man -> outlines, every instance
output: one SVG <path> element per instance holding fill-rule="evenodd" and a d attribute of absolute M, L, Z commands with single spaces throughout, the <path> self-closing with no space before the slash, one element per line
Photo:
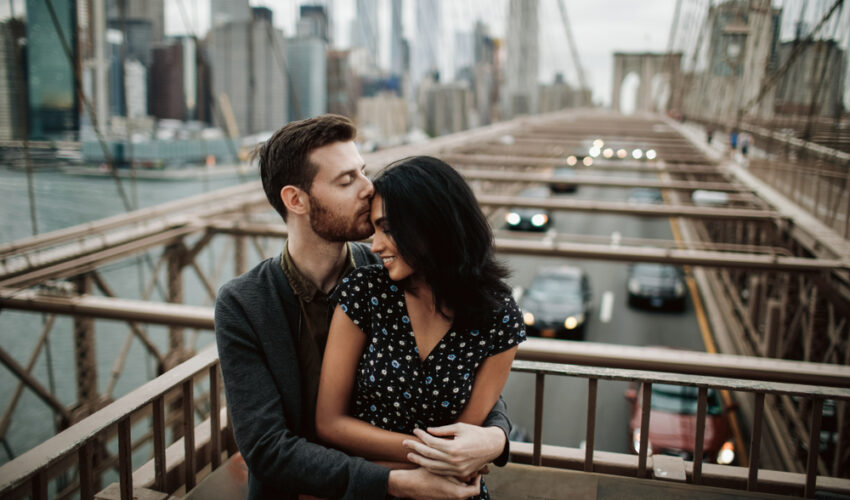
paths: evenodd
<path fill-rule="evenodd" d="M 478 494 L 477 484 L 466 485 L 454 477 L 469 477 L 493 459 L 502 464 L 507 458 L 507 437 L 510 427 L 501 399 L 482 427 L 456 424 L 416 434 L 423 442 L 409 442 L 410 460 L 446 475 L 436 475 L 425 469 L 394 470 L 315 444 L 315 406 L 323 351 L 333 310 L 329 294 L 348 271 L 356 266 L 381 262 L 363 243 L 347 243 L 368 237 L 373 232 L 369 218 L 372 183 L 364 174 L 365 165 L 353 141 L 357 131 L 349 119 L 338 115 L 325 115 L 285 125 L 260 148 L 259 161 L 262 181 L 268 200 L 286 222 L 289 235 L 281 255 L 264 261 L 250 271 L 226 284 L 220 291 L 215 308 L 216 333 L 223 378 L 236 441 L 250 471 L 250 498 L 295 498 L 298 493 L 333 498 L 384 498 L 387 494 L 400 497 L 464 498 Z"/>

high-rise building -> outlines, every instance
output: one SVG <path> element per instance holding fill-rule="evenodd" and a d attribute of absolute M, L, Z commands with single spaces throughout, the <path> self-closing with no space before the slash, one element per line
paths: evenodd
<path fill-rule="evenodd" d="M 440 0 L 418 0 L 414 3 L 416 7 L 415 14 L 416 38 L 411 44 L 412 48 L 411 75 L 414 86 L 418 86 L 423 77 L 427 74 L 439 74 L 440 66 L 439 62 L 441 41 L 441 17 Z"/>
<path fill-rule="evenodd" d="M 75 0 L 52 0 L 52 6 L 57 18 L 65 43 L 70 49 L 70 59 L 63 48 L 63 44 L 51 18 L 51 14 L 47 4 L 41 0 L 27 0 L 26 7 L 28 110 L 29 138 L 36 140 L 51 139 L 76 135 L 79 130 L 79 103 L 75 90 L 74 77 L 78 64 L 74 35 L 77 29 Z"/>
<path fill-rule="evenodd" d="M 539 51 L 538 42 L 538 0 L 509 0 L 508 11 L 508 26 L 506 32 L 507 43 L 506 65 L 506 87 L 503 99 L 503 108 L 506 119 L 519 114 L 532 114 L 537 112 L 538 68 Z"/>
<path fill-rule="evenodd" d="M 403 43 L 402 8 L 402 0 L 391 0 L 390 48 L 390 73 L 394 75 L 400 76 L 405 72 L 403 50 L 404 50 Z"/>
<path fill-rule="evenodd" d="M 114 21 L 116 22 L 123 18 L 119 8 L 123 4 L 125 11 L 123 17 L 130 21 L 146 20 L 150 23 L 151 42 L 161 42 L 164 38 L 164 0 L 105 0 L 106 6 L 106 17 L 110 22 Z"/>
<path fill-rule="evenodd" d="M 26 77 L 23 73 L 23 54 L 18 40 L 24 38 L 25 26 L 19 19 L 10 19 L 0 24 L 0 140 L 13 140 L 25 138 L 26 132 L 25 127 Z"/>
<path fill-rule="evenodd" d="M 282 32 L 273 26 L 271 10 L 264 8 L 254 8 L 252 20 L 245 22 L 229 22 L 213 27 L 207 35 L 206 44 L 211 73 L 211 88 L 214 123 L 226 129 L 232 134 L 246 135 L 277 129 L 287 120 L 287 70 L 293 77 L 297 74 L 286 58 Z"/>
<path fill-rule="evenodd" d="M 320 5 L 302 5 L 300 8 L 300 17 L 296 26 L 296 36 L 301 38 L 306 37 L 316 37 L 321 39 L 328 43 L 329 41 L 329 32 L 328 17 L 324 6 Z"/>
<path fill-rule="evenodd" d="M 467 32 L 455 32 L 453 55 L 454 55 L 454 72 L 456 76 L 465 68 L 472 68 L 474 61 L 474 34 Z"/>
<path fill-rule="evenodd" d="M 211 4 L 211 25 L 215 27 L 231 22 L 240 23 L 250 22 L 252 19 L 252 12 L 248 0 L 210 0 Z"/>
<path fill-rule="evenodd" d="M 472 95 L 466 83 L 456 83 L 423 85 L 422 89 L 423 95 L 425 132 L 432 137 L 453 133 L 468 129 L 470 125 L 469 119 L 472 108 Z"/>
<path fill-rule="evenodd" d="M 327 108 L 327 81 L 328 71 L 327 46 L 325 42 L 318 38 L 296 38 L 286 40 L 286 59 L 291 77 L 291 86 L 289 94 L 289 121 L 304 119 L 325 113 Z"/>
<path fill-rule="evenodd" d="M 374 68 L 378 67 L 379 60 L 378 47 L 379 37 L 378 14 L 378 2 L 374 0 L 357 0 L 356 5 L 356 13 L 351 25 L 352 47 L 359 47 L 365 49 L 371 64 Z"/>
<path fill-rule="evenodd" d="M 329 50 L 327 64 L 327 112 L 353 117 L 355 110 L 355 86 L 356 78 L 349 65 L 349 50 Z"/>
<path fill-rule="evenodd" d="M 122 33 L 122 41 L 126 42 L 125 58 L 133 58 L 139 60 L 149 69 L 151 62 L 151 55 L 154 39 L 153 25 L 151 21 L 147 19 L 127 19 L 123 20 L 116 18 L 110 18 L 107 22 L 107 28 Z"/>
<path fill-rule="evenodd" d="M 191 65 L 193 61 L 184 60 L 183 44 L 178 41 L 168 44 L 164 44 L 154 48 L 150 80 L 150 86 L 151 94 L 157 96 L 150 105 L 152 115 L 160 119 L 172 119 L 183 120 L 187 118 L 186 100 L 184 94 L 184 64 Z"/>

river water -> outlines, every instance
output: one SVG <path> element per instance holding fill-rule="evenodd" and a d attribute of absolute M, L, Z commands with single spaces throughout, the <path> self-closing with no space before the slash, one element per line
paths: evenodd
<path fill-rule="evenodd" d="M 39 170 L 32 175 L 39 234 L 123 213 L 125 209 L 114 180 L 110 178 L 76 177 L 57 171 Z M 67 406 L 77 401 L 72 339 L 73 326 L 70 317 L 58 316 L 49 336 L 49 352 L 42 350 L 32 371 L 36 379 L 51 390 Z M 15 409 L 4 447 L 0 448 L 0 465 L 10 459 L 8 451 L 17 456 L 53 435 L 55 431 L 51 410 L 26 388 Z M 26 173 L 0 165 L 0 242 L 7 243 L 33 234 Z M 134 206 L 142 208 L 254 180 L 235 177 L 178 181 L 123 181 L 124 189 Z M 4 310 L 0 314 L 0 346 L 20 364 L 26 367 L 42 330 L 43 318 L 41 314 Z M 125 323 L 99 320 L 95 322 L 98 392 L 105 391 L 110 381 L 112 368 L 129 332 Z M 120 298 L 140 298 L 143 285 L 140 281 L 149 277 L 151 268 L 137 259 L 128 259 L 105 266 L 101 274 Z M 116 382 L 113 397 L 120 397 L 151 378 L 155 366 L 138 340 L 134 340 L 124 370 Z M 6 411 L 19 381 L 6 367 L 0 367 L 0 410 Z M 205 294 L 192 273 L 185 273 L 185 303 L 205 306 Z M 167 348 L 167 330 L 161 327 L 148 327 L 149 336 L 163 353 Z M 199 256 L 198 262 L 205 271 L 211 270 L 219 244 Z M 199 332 L 196 345 L 198 349 L 215 341 L 212 332 Z M 160 248 L 150 254 L 150 262 L 156 262 Z M 151 300 L 163 300 L 156 293 Z M 186 339 L 193 337 L 187 330 Z"/>

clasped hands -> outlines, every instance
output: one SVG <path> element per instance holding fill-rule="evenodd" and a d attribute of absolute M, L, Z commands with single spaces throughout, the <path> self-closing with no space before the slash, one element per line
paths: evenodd
<path fill-rule="evenodd" d="M 488 473 L 486 465 L 497 458 L 503 451 L 506 440 L 504 432 L 496 427 L 483 427 L 462 423 L 456 423 L 447 426 L 428 428 L 428 432 L 417 428 L 414 432 L 419 441 L 410 439 L 403 441 L 403 446 L 408 450 L 407 459 L 435 474 L 454 477 L 466 482 L 474 481 L 478 475 Z"/>

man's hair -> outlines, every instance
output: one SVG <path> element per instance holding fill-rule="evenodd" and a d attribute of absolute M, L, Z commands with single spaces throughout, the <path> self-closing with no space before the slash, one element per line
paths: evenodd
<path fill-rule="evenodd" d="M 276 131 L 272 137 L 260 146 L 257 152 L 262 183 L 266 195 L 269 202 L 285 221 L 287 217 L 287 211 L 282 201 L 280 193 L 283 186 L 292 185 L 309 192 L 319 167 L 309 161 L 309 154 L 316 149 L 337 142 L 345 142 L 353 140 L 356 136 L 356 127 L 350 119 L 344 116 L 332 114 L 325 114 L 300 121 L 291 122 Z"/>
<path fill-rule="evenodd" d="M 438 312 L 447 309 L 453 311 L 455 326 L 466 327 L 486 321 L 511 291 L 503 281 L 509 272 L 494 259 L 492 230 L 471 189 L 458 172 L 441 160 L 426 156 L 405 158 L 389 166 L 374 180 L 375 193 L 381 196 L 385 215 L 393 239 L 400 254 L 431 288 Z"/>

